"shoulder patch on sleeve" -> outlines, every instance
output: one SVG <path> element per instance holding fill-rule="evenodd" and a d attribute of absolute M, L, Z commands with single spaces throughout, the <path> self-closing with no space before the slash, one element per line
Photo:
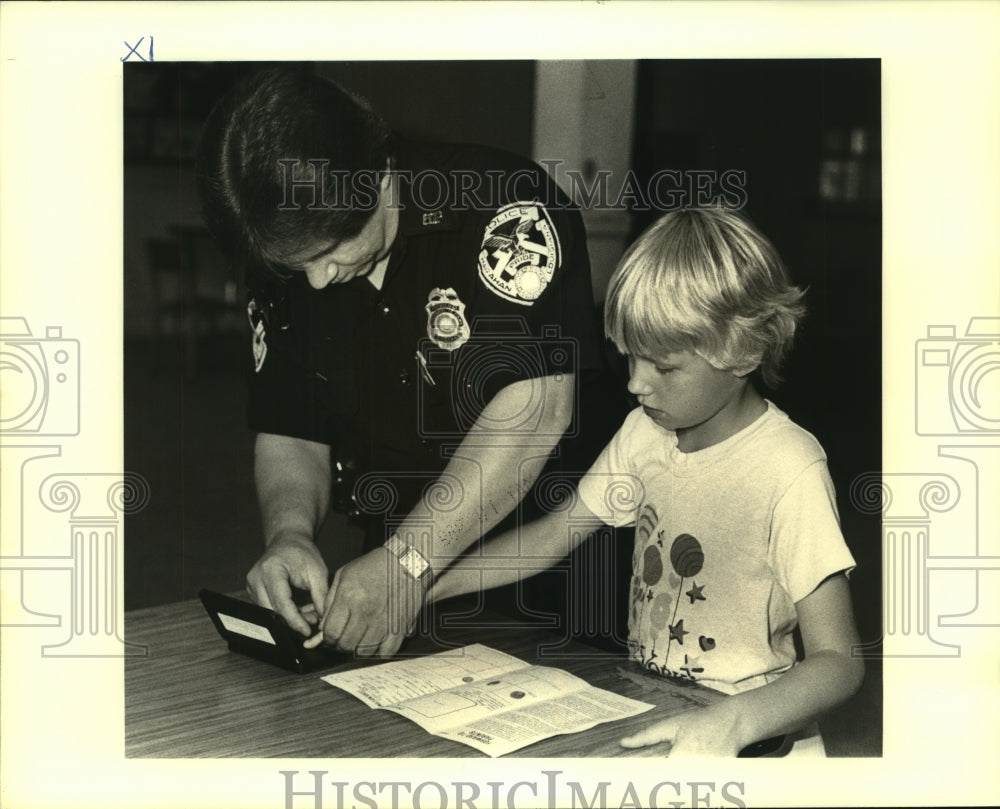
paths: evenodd
<path fill-rule="evenodd" d="M 251 298 L 248 303 L 247 312 L 252 334 L 252 350 L 254 359 L 255 373 L 259 373 L 262 367 L 267 354 L 266 331 L 266 315 L 258 306 L 255 299 Z"/>
<path fill-rule="evenodd" d="M 557 232 L 545 207 L 537 202 L 516 202 L 499 209 L 485 229 L 479 260 L 479 277 L 492 292 L 509 301 L 529 306 L 543 293 L 561 262 L 561 252 Z"/>

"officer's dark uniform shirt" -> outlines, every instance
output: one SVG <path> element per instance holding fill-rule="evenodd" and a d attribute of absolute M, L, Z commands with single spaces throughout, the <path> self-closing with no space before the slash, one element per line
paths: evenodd
<path fill-rule="evenodd" d="M 557 453 L 560 465 L 584 473 L 620 422 L 616 414 L 607 418 L 588 412 L 588 391 L 607 396 L 607 381 L 599 378 L 603 365 L 603 344 L 595 315 L 585 234 L 580 214 L 541 168 L 513 154 L 476 146 L 402 144 L 398 151 L 399 225 L 381 291 L 362 279 L 314 291 L 298 272 L 273 296 L 251 289 L 250 309 L 255 358 L 250 376 L 249 423 L 254 431 L 286 435 L 329 444 L 338 457 L 352 457 L 361 475 L 356 493 L 361 511 L 400 518 L 415 504 L 424 486 L 438 477 L 450 455 L 497 391 L 514 382 L 564 373 L 576 373 L 577 394 L 574 420 Z M 535 434 L 539 412 L 526 412 L 507 428 Z"/>

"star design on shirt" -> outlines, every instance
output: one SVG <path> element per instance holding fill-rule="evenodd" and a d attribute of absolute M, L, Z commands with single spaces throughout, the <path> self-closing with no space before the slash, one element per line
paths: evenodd
<path fill-rule="evenodd" d="M 685 654 L 685 665 L 679 668 L 683 672 L 691 679 L 697 679 L 693 676 L 704 672 L 704 667 L 697 665 L 700 661 L 700 657 L 690 657 Z"/>
<path fill-rule="evenodd" d="M 679 644 L 683 645 L 683 641 L 684 635 L 689 634 L 689 632 L 683 628 L 684 619 L 682 619 L 674 625 L 670 625 L 669 630 L 670 636 L 670 640 L 676 640 Z"/>
<path fill-rule="evenodd" d="M 697 600 L 706 600 L 706 598 L 703 594 L 703 592 L 705 585 L 699 586 L 693 582 L 692 588 L 686 592 L 690 599 L 691 605 Z"/>

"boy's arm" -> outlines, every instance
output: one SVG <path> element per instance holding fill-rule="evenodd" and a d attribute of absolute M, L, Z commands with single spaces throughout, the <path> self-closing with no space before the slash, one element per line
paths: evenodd
<path fill-rule="evenodd" d="M 766 685 L 728 698 L 701 710 L 653 724 L 641 732 L 621 740 L 624 747 L 641 747 L 664 741 L 672 741 L 671 755 L 735 755 L 746 745 L 781 734 L 795 731 L 850 698 L 860 689 L 864 676 L 863 660 L 852 655 L 852 647 L 859 643 L 846 576 L 840 572 L 826 579 L 811 593 L 795 604 L 806 658 L 776 680 Z"/>
<path fill-rule="evenodd" d="M 427 604 L 464 594 L 502 586 L 520 581 L 556 565 L 601 526 L 604 522 L 579 501 L 572 508 L 549 513 L 527 524 L 507 531 L 484 542 L 481 547 L 456 559 L 435 581 L 427 596 Z"/>

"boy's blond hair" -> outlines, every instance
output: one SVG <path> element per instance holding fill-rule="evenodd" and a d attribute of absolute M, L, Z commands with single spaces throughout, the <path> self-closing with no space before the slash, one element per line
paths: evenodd
<path fill-rule="evenodd" d="M 620 352 L 652 359 L 684 348 L 695 353 L 717 368 L 746 374 L 759 367 L 762 380 L 772 389 L 780 383 L 780 367 L 790 349 L 797 323 L 804 313 L 803 291 L 792 285 L 776 249 L 742 214 L 726 208 L 676 210 L 661 217 L 638 238 L 619 262 L 610 281 L 605 308 L 605 330 Z"/>

